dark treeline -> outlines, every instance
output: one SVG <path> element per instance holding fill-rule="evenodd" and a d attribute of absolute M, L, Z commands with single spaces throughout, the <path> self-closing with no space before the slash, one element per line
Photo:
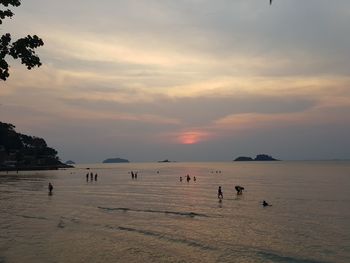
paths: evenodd
<path fill-rule="evenodd" d="M 44 139 L 38 137 L 22 134 L 15 131 L 15 126 L 11 124 L 0 122 L 0 167 L 4 168 L 9 167 L 16 167 L 39 166 L 58 166 L 62 165 L 57 155 L 57 151 L 52 148 L 47 146 L 47 144 Z"/>

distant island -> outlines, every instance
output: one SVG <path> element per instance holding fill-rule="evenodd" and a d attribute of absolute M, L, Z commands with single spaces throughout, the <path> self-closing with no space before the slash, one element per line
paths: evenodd
<path fill-rule="evenodd" d="M 247 162 L 252 161 L 280 161 L 277 159 L 273 158 L 273 157 L 266 154 L 261 154 L 257 155 L 254 159 L 250 157 L 242 156 L 239 157 L 234 160 L 235 161 L 243 161 Z"/>
<path fill-rule="evenodd" d="M 103 163 L 129 163 L 129 160 L 120 158 L 109 158 L 105 160 L 104 159 Z"/>
<path fill-rule="evenodd" d="M 64 163 L 70 165 L 76 164 L 75 163 L 75 162 L 71 160 L 69 160 Z"/>
<path fill-rule="evenodd" d="M 15 126 L 12 124 L 0 122 L 0 171 L 32 170 L 50 170 L 62 168 L 72 168 L 72 166 L 65 164 L 60 161 L 56 150 L 48 146 L 43 138 L 22 134 L 15 131 Z"/>
<path fill-rule="evenodd" d="M 168 163 L 173 162 L 167 159 L 164 160 L 160 161 L 157 162 L 160 163 Z"/>

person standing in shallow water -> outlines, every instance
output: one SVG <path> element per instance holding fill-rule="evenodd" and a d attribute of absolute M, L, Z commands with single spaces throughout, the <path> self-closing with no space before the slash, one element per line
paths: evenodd
<path fill-rule="evenodd" d="M 95 181 L 97 181 L 98 174 L 96 173 L 94 177 Z"/>
<path fill-rule="evenodd" d="M 222 186 L 219 186 L 218 191 L 218 199 L 223 199 L 223 193 L 221 187 Z"/>
<path fill-rule="evenodd" d="M 50 196 L 52 193 L 53 189 L 53 185 L 49 182 L 48 188 Z"/>

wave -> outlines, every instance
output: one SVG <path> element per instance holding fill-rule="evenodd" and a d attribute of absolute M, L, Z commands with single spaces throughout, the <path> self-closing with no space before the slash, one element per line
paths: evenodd
<path fill-rule="evenodd" d="M 141 209 L 122 208 L 115 208 L 101 207 L 97 207 L 100 209 L 109 211 L 113 211 L 134 212 L 153 213 L 169 214 L 182 216 L 191 217 L 191 218 L 196 217 L 209 217 L 208 215 L 204 214 L 197 213 L 191 212 L 172 211 L 162 210 Z"/>
<path fill-rule="evenodd" d="M 248 259 L 257 262 L 270 262 L 289 263 L 293 262 L 294 263 L 327 263 L 329 262 L 319 260 L 309 259 L 291 255 L 284 255 L 280 253 L 273 251 L 269 251 L 257 248 L 251 247 L 239 246 L 235 246 L 237 247 L 226 250 L 227 252 L 222 254 L 219 258 L 219 262 L 230 262 L 230 260 L 234 259 L 238 262 L 245 261 Z"/>
<path fill-rule="evenodd" d="M 25 215 L 18 214 L 15 216 L 31 219 L 35 219 L 44 220 L 48 220 L 48 218 L 44 217 L 37 216 L 33 216 Z"/>
<path fill-rule="evenodd" d="M 276 253 L 268 251 L 257 251 L 256 254 L 258 257 L 259 258 L 266 260 L 268 260 L 274 262 L 283 262 L 290 263 L 288 262 L 301 263 L 327 263 L 319 260 L 305 259 L 296 257 L 280 255 Z"/>
<path fill-rule="evenodd" d="M 66 225 L 64 221 L 62 220 L 64 219 L 60 219 L 58 224 L 57 225 L 58 228 L 65 228 Z"/>
<path fill-rule="evenodd" d="M 204 244 L 191 240 L 190 240 L 183 238 L 179 238 L 173 237 L 164 233 L 154 232 L 148 230 L 134 229 L 136 228 L 117 226 L 119 227 L 106 226 L 107 228 L 122 231 L 135 233 L 144 235 L 145 236 L 155 237 L 156 238 L 170 242 L 173 242 L 182 244 L 198 248 L 205 250 L 215 250 L 214 248 Z"/>

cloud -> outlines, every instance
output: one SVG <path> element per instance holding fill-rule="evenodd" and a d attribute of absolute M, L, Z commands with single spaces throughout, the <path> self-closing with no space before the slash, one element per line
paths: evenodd
<path fill-rule="evenodd" d="M 82 148 L 83 143 L 92 144 L 102 153 L 104 149 L 117 148 L 128 154 L 137 154 L 131 148 L 136 149 L 140 145 L 151 147 L 156 155 L 170 144 L 182 157 L 181 146 L 204 152 L 205 145 L 218 151 L 231 143 L 239 144 L 241 138 L 250 135 L 245 147 L 253 149 L 262 135 L 271 141 L 270 134 L 293 138 L 307 143 L 307 138 L 296 138 L 291 131 L 306 130 L 316 138 L 324 138 L 317 126 L 339 135 L 348 119 L 350 91 L 349 63 L 350 29 L 348 25 L 350 1 L 341 0 L 331 4 L 325 0 L 311 0 L 302 4 L 292 1 L 280 1 L 271 7 L 264 1 L 237 1 L 181 0 L 147 1 L 125 0 L 97 2 L 93 1 L 56 2 L 34 0 L 23 4 L 16 11 L 15 19 L 5 22 L 3 29 L 19 36 L 34 32 L 44 39 L 46 45 L 38 51 L 44 65 L 38 69 L 28 71 L 17 62 L 11 62 L 11 78 L 0 86 L 1 119 L 12 122 L 23 129 L 50 139 L 64 152 L 77 152 L 68 143 Z M 214 148 L 214 142 L 222 146 Z"/>

